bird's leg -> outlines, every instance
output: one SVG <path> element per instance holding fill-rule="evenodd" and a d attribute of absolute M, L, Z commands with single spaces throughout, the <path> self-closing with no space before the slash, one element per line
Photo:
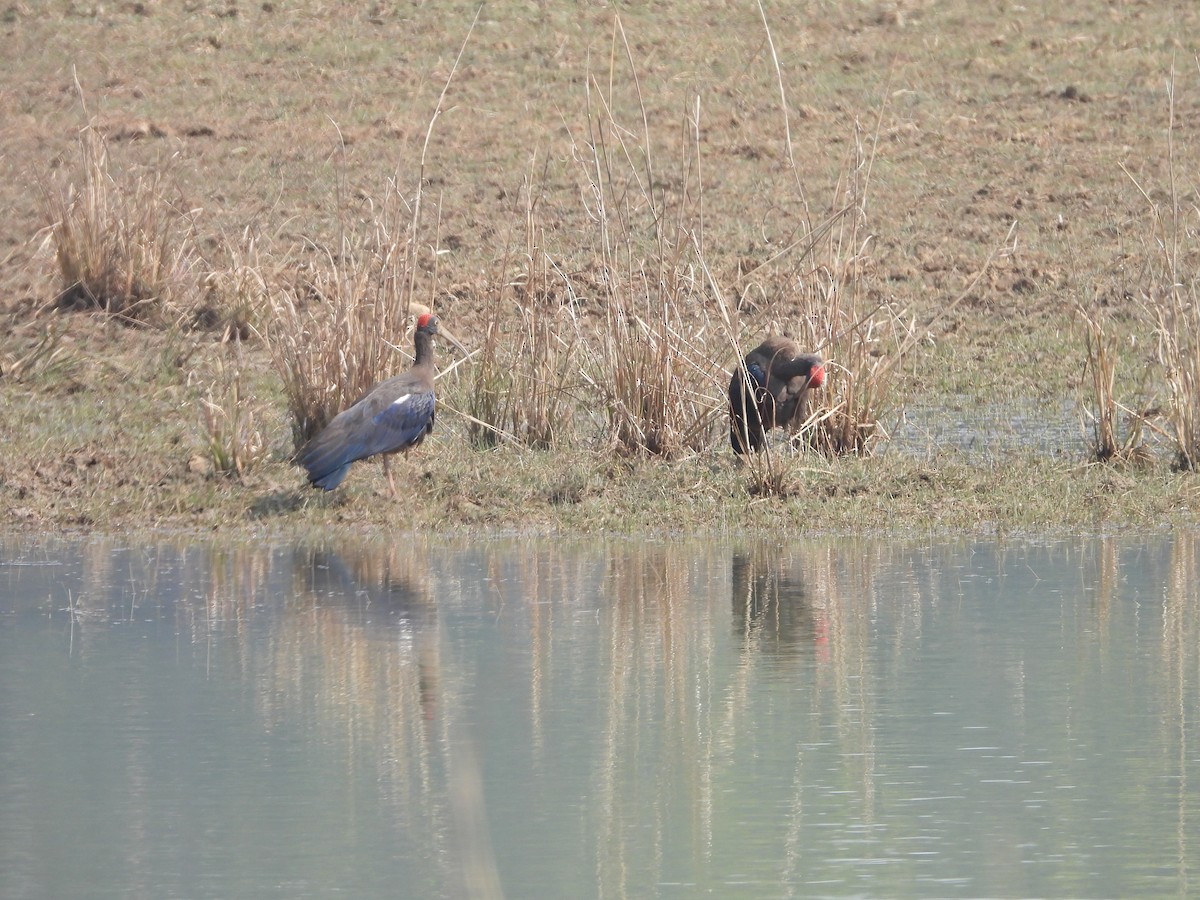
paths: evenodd
<path fill-rule="evenodd" d="M 382 462 L 389 485 L 391 494 L 394 499 L 399 499 L 395 486 L 392 473 L 389 462 L 390 453 L 382 455 Z"/>

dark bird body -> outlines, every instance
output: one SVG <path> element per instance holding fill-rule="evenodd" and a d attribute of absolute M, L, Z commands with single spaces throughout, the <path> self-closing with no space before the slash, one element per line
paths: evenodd
<path fill-rule="evenodd" d="M 808 390 L 821 387 L 825 379 L 825 368 L 820 355 L 802 352 L 797 344 L 783 337 L 771 336 L 750 352 L 732 374 L 729 388 L 731 445 L 735 453 L 758 452 L 764 445 L 766 432 L 776 427 L 786 427 L 803 418 L 806 413 Z"/>
<path fill-rule="evenodd" d="M 435 415 L 433 336 L 438 333 L 437 319 L 429 314 L 419 316 L 415 333 L 415 363 L 408 371 L 377 384 L 351 406 L 340 413 L 301 450 L 298 461 L 306 469 L 312 485 L 328 491 L 337 488 L 355 461 L 381 454 L 392 495 L 397 493 L 388 463 L 389 455 L 415 447 L 433 430 Z"/>

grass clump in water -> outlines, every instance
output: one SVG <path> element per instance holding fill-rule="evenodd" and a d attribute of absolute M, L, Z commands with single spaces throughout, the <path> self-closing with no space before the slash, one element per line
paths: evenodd
<path fill-rule="evenodd" d="M 1118 463 L 1145 461 L 1151 456 L 1146 434 L 1150 426 L 1147 414 L 1133 411 L 1116 400 L 1117 371 L 1121 341 L 1099 311 L 1090 311 L 1079 304 L 1076 315 L 1082 324 L 1086 377 L 1085 389 L 1090 396 L 1090 408 L 1085 410 L 1091 432 L 1089 451 L 1094 461 Z M 1128 426 L 1121 428 L 1120 415 L 1124 411 Z"/>

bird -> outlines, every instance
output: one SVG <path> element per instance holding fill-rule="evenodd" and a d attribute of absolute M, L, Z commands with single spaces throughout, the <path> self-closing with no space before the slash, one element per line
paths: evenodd
<path fill-rule="evenodd" d="M 406 372 L 378 383 L 352 405 L 338 414 L 328 425 L 307 442 L 298 455 L 299 464 L 306 470 L 311 486 L 331 491 L 340 485 L 354 462 L 380 454 L 392 496 L 398 497 L 389 463 L 390 455 L 416 447 L 433 430 L 436 405 L 434 390 L 434 336 L 439 334 L 438 319 L 430 313 L 423 313 L 417 320 L 414 337 L 415 363 Z M 458 346 L 450 335 L 445 335 Z"/>
<path fill-rule="evenodd" d="M 780 336 L 770 336 L 748 354 L 732 373 L 728 393 L 730 405 L 730 440 L 733 451 L 737 454 L 761 450 L 765 443 L 765 432 L 773 428 L 791 425 L 806 408 L 808 390 L 822 387 L 826 376 L 825 365 L 819 354 L 803 352 L 795 342 Z"/>

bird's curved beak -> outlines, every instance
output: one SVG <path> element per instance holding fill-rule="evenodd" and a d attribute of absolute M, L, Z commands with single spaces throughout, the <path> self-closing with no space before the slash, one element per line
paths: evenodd
<path fill-rule="evenodd" d="M 439 322 L 438 327 L 438 336 L 444 338 L 460 352 L 466 360 L 470 360 L 472 354 L 452 332 Z"/>

